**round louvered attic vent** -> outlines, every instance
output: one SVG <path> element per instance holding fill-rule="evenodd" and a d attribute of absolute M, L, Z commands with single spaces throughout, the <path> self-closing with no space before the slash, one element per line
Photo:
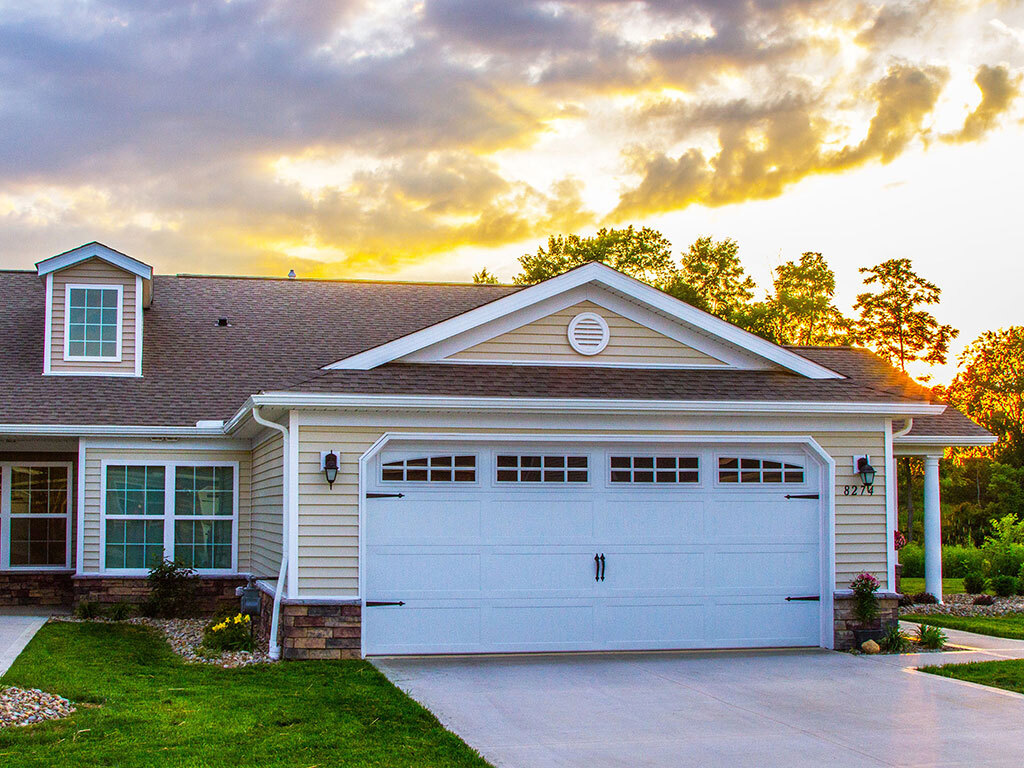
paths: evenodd
<path fill-rule="evenodd" d="M 596 355 L 605 349 L 609 341 L 609 329 L 607 324 L 601 316 L 591 312 L 585 312 L 576 316 L 570 321 L 567 332 L 569 343 L 576 352 L 585 355 Z"/>

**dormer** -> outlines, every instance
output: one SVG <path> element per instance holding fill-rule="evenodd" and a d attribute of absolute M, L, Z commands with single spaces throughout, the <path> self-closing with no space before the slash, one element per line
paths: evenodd
<path fill-rule="evenodd" d="M 121 376 L 141 377 L 142 371 L 143 311 L 152 302 L 152 267 L 99 243 L 93 242 L 37 263 L 37 273 L 45 282 L 46 299 L 45 310 L 43 371 L 45 375 Z"/>

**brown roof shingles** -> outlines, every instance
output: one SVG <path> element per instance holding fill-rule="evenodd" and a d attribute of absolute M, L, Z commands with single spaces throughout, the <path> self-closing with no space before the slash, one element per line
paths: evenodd
<path fill-rule="evenodd" d="M 848 377 L 843 379 L 814 380 L 783 371 L 729 371 L 533 366 L 441 365 L 392 363 L 367 371 L 321 371 L 322 366 L 439 322 L 514 292 L 518 288 L 498 286 L 288 280 L 179 276 L 155 276 L 153 305 L 144 313 L 144 378 L 42 376 L 44 293 L 42 281 L 30 272 L 0 272 L 0 424 L 85 424 L 190 426 L 200 419 L 229 419 L 251 394 L 273 391 L 520 397 L 770 401 L 914 402 L 933 401 L 932 393 L 864 349 L 792 347 L 797 352 Z M 220 316 L 229 319 L 227 328 L 216 325 Z M 959 413 L 960 434 L 969 428 Z"/>

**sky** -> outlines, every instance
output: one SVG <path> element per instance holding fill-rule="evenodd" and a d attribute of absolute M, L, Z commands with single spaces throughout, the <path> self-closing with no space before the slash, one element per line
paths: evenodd
<path fill-rule="evenodd" d="M 904 255 L 944 291 L 937 318 L 961 330 L 948 365 L 912 371 L 944 383 L 954 374 L 958 350 L 986 329 L 1020 324 L 1022 131 L 1024 124 L 1024 3 L 939 0 L 876 3 L 851 0 L 394 0 L 174 2 L 160 0 L 0 2 L 0 268 L 29 268 L 40 259 L 96 239 L 165 272 L 352 278 L 468 281 L 482 266 L 510 281 L 521 257 L 557 234 L 631 225 L 657 227 L 682 251 L 699 235 L 736 239 L 745 266 L 765 291 L 775 266 L 808 250 L 822 252 L 837 274 L 837 305 L 849 311 L 861 287 L 859 268 Z"/>

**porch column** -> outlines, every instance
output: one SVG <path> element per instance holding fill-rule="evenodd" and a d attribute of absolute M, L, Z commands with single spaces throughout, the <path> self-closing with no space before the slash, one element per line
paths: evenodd
<path fill-rule="evenodd" d="M 925 591 L 934 595 L 940 603 L 943 601 L 942 586 L 941 534 L 939 467 L 939 457 L 934 455 L 925 455 L 924 460 L 924 540 L 925 562 Z"/>

